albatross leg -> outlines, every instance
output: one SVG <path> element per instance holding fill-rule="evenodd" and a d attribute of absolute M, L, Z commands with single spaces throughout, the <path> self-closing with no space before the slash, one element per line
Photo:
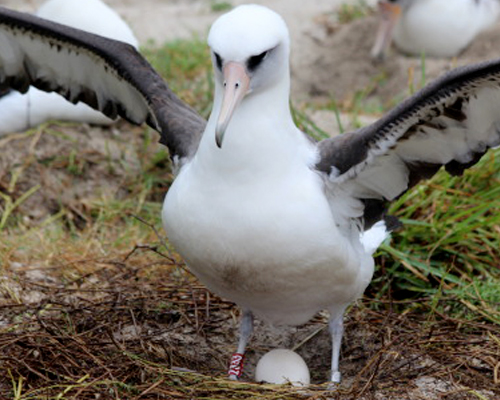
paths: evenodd
<path fill-rule="evenodd" d="M 330 318 L 329 325 L 329 331 L 331 336 L 332 344 L 331 374 L 331 378 L 330 381 L 333 385 L 341 383 L 341 374 L 339 370 L 339 361 L 342 338 L 344 330 L 343 325 L 343 316 L 344 312 L 342 311 L 341 313 L 334 316 Z"/>
<path fill-rule="evenodd" d="M 243 369 L 243 365 L 245 350 L 247 344 L 253 331 L 253 314 L 248 310 L 244 310 L 240 323 L 239 335 L 240 334 L 237 352 L 233 354 L 231 360 L 228 373 L 229 379 L 233 380 L 237 380 L 241 376 Z"/>

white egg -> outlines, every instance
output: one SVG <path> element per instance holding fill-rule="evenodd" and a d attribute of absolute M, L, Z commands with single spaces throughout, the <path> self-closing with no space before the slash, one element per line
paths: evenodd
<path fill-rule="evenodd" d="M 261 358 L 257 364 L 255 372 L 255 380 L 258 382 L 263 382 L 277 384 L 291 383 L 295 386 L 307 386 L 310 382 L 310 375 L 309 370 L 305 362 L 300 355 L 290 350 L 284 349 L 276 349 L 267 353 Z"/>

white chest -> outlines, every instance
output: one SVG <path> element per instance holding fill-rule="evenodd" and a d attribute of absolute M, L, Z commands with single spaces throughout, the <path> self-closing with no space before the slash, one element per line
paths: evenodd
<path fill-rule="evenodd" d="M 172 186 L 166 198 L 163 211 L 163 223 L 170 241 L 185 260 L 192 271 L 213 291 L 251 310 L 262 317 L 277 323 L 303 323 L 319 310 L 333 303 L 349 302 L 359 296 L 369 282 L 373 268 L 371 258 L 362 259 L 349 240 L 338 231 L 323 190 L 321 179 L 316 173 L 305 168 L 301 172 L 283 176 L 278 181 L 260 177 L 244 182 L 228 181 L 220 177 L 208 177 L 194 167 L 187 166 Z"/>

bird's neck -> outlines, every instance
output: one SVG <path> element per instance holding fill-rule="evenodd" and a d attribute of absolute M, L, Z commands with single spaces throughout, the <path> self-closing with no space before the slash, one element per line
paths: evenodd
<path fill-rule="evenodd" d="M 303 157 L 305 163 L 310 154 L 300 154 L 310 152 L 311 148 L 307 140 L 294 124 L 289 105 L 289 78 L 287 73 L 283 78 L 272 86 L 260 91 L 253 92 L 246 96 L 236 110 L 227 128 L 221 148 L 216 147 L 215 136 L 215 128 L 222 99 L 222 88 L 217 86 L 214 101 L 214 107 L 194 162 L 207 171 L 213 171 L 218 174 L 225 174 L 229 172 L 232 176 L 240 175 L 239 180 L 249 175 L 256 176 L 270 174 L 271 171 L 277 171 L 290 168 L 291 164 L 301 162 Z"/>

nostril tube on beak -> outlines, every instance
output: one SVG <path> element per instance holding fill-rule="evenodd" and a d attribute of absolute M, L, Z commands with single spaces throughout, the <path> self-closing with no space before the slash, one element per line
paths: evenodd
<path fill-rule="evenodd" d="M 236 109 L 241 101 L 248 92 L 250 85 L 250 78 L 244 65 L 236 62 L 230 62 L 225 65 L 223 70 L 224 78 L 223 85 L 224 91 L 219 115 L 216 127 L 216 143 L 219 148 L 221 148 L 223 139 L 227 128 Z"/>

